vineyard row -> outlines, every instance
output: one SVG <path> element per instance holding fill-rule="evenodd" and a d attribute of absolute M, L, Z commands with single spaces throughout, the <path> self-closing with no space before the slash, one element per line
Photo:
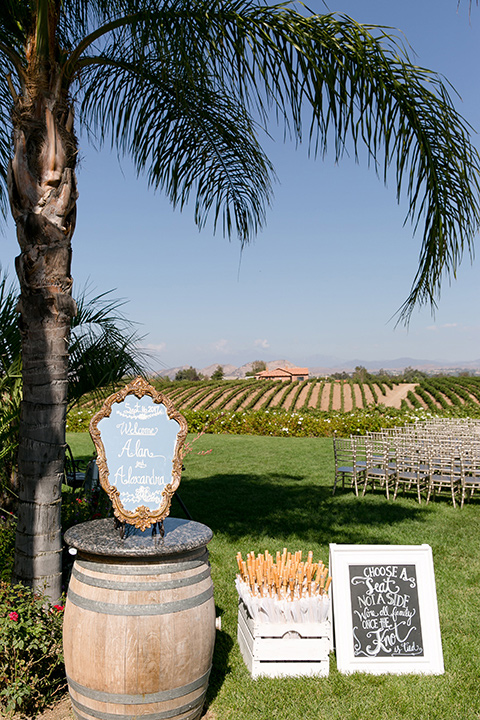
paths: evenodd
<path fill-rule="evenodd" d="M 349 412 L 381 404 L 387 407 L 407 408 L 423 408 L 435 412 L 442 409 L 461 408 L 480 404 L 480 377 L 434 377 L 425 379 L 417 384 L 371 382 L 357 383 L 350 379 L 332 381 L 314 378 L 301 382 L 284 383 L 280 381 L 264 380 L 212 381 L 159 384 L 158 389 L 171 398 L 178 410 L 242 412 L 275 409 L 300 412 L 310 410 Z"/>

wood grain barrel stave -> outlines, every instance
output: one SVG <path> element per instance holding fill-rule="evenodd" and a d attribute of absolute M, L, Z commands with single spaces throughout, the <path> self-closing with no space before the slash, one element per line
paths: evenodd
<path fill-rule="evenodd" d="M 211 664 L 215 631 L 215 610 L 207 549 L 203 549 L 153 561 L 143 561 L 123 558 L 119 560 L 80 554 L 75 563 L 69 588 L 65 613 L 65 662 L 74 712 L 82 720 L 131 720 L 140 716 L 150 720 L 194 720 L 201 715 Z"/>

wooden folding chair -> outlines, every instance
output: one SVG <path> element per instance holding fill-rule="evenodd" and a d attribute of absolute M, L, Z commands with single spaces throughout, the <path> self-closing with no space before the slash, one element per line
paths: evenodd
<path fill-rule="evenodd" d="M 335 474 L 333 490 L 334 495 L 339 479 L 341 479 L 343 489 L 345 486 L 345 476 L 350 477 L 351 486 L 353 487 L 358 497 L 358 481 L 363 475 L 365 471 L 360 459 L 357 463 L 357 456 L 356 439 L 353 435 L 348 438 L 339 438 L 334 436 L 333 441 L 335 468 Z"/>

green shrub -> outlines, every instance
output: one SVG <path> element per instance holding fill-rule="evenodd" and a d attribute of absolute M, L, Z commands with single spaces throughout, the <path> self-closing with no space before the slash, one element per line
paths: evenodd
<path fill-rule="evenodd" d="M 457 393 L 457 387 L 458 383 L 452 378 L 446 377 L 448 378 L 440 378 L 436 379 L 434 385 L 450 400 L 452 405 L 458 407 L 462 407 L 462 403 Z M 433 384 L 433 381 L 430 382 Z"/>
<path fill-rule="evenodd" d="M 96 411 L 93 409 L 82 407 L 76 407 L 69 411 L 67 417 L 67 423 L 66 428 L 67 432 L 88 432 L 91 418 Z"/>
<path fill-rule="evenodd" d="M 427 389 L 422 387 L 423 386 L 418 386 L 415 391 L 417 396 L 423 400 L 427 406 L 432 412 L 436 412 L 437 408 L 431 392 L 427 392 Z"/>
<path fill-rule="evenodd" d="M 320 386 L 317 398 L 316 410 L 320 411 L 321 409 L 321 403 L 324 389 L 326 384 L 326 380 L 322 380 L 320 384 Z"/>
<path fill-rule="evenodd" d="M 184 413 L 190 432 L 195 433 L 201 432 L 216 433 L 302 437 L 328 437 L 335 433 L 342 437 L 352 434 L 363 434 L 367 431 L 378 431 L 382 428 L 403 425 L 432 417 L 432 414 L 422 408 L 403 410 L 378 405 L 367 409 L 358 409 L 351 412 L 325 412 L 314 410 L 306 410 L 291 412 L 280 409 L 243 412 L 212 412 L 192 411 Z"/>
<path fill-rule="evenodd" d="M 420 397 L 423 397 L 419 391 L 423 390 L 428 392 L 440 405 L 444 410 L 448 410 L 451 407 L 444 397 L 443 390 L 437 381 L 432 379 L 430 380 L 422 380 L 421 384 L 415 389 L 415 393 Z"/>
<path fill-rule="evenodd" d="M 354 388 L 354 384 L 352 379 L 350 379 L 347 381 L 350 386 L 351 397 L 352 405 L 352 410 L 355 411 L 357 407 L 356 398 Z"/>
<path fill-rule="evenodd" d="M 375 404 L 378 403 L 378 394 L 376 389 L 373 383 L 370 379 L 367 379 L 365 383 L 369 388 L 371 392 L 373 397 L 373 401 Z"/>
<path fill-rule="evenodd" d="M 13 567 L 15 536 L 15 518 L 0 517 L 0 709 L 7 713 L 18 712 L 32 717 L 48 705 L 66 686 L 62 649 L 63 604 L 49 607 L 45 598 L 20 585 L 13 587 L 9 585 Z M 73 525 L 99 517 L 106 517 L 111 512 L 111 504 L 106 494 L 101 490 L 86 493 L 67 491 L 62 494 L 62 530 L 64 531 Z"/>
<path fill-rule="evenodd" d="M 418 409 L 422 408 L 422 406 L 416 395 L 411 391 L 408 391 L 407 395 L 407 399 L 409 400 L 413 407 L 414 408 L 418 408 Z"/>
<path fill-rule="evenodd" d="M 333 406 L 333 398 L 335 383 L 331 381 L 330 385 L 329 398 L 329 402 L 328 406 L 329 412 L 332 412 Z"/>
<path fill-rule="evenodd" d="M 368 407 L 368 403 L 366 397 L 364 383 L 357 383 L 359 387 L 361 395 L 363 407 L 366 408 Z"/>
<path fill-rule="evenodd" d="M 64 532 L 73 525 L 108 516 L 111 510 L 111 503 L 107 495 L 102 489 L 87 492 L 82 490 L 74 492 L 62 492 L 61 520 L 62 530 Z"/>
<path fill-rule="evenodd" d="M 63 604 L 48 606 L 44 597 L 20 585 L 13 587 L 4 582 L 0 582 L 0 703 L 6 713 L 20 711 L 24 714 L 33 715 L 48 705 L 66 687 L 62 645 Z"/>

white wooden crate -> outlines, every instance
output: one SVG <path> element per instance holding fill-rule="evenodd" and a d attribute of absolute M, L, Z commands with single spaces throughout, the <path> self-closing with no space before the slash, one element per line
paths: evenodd
<path fill-rule="evenodd" d="M 250 616 L 244 603 L 240 598 L 238 617 L 238 641 L 243 658 L 253 678 L 261 676 L 277 677 L 314 675 L 329 676 L 329 652 L 332 648 L 332 635 L 330 618 L 321 623 L 268 623 L 256 621 Z"/>

